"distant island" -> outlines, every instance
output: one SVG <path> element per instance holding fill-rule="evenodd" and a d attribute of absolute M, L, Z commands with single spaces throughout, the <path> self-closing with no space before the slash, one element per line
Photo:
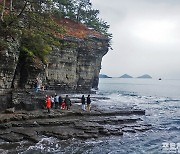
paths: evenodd
<path fill-rule="evenodd" d="M 119 77 L 120 78 L 133 78 L 133 77 L 127 74 L 125 74 Z"/>
<path fill-rule="evenodd" d="M 142 75 L 143 76 L 134 77 L 127 74 L 125 74 L 117 78 L 140 78 L 144 79 L 142 78 L 147 79 L 152 79 L 152 78 L 150 75 L 146 74 Z M 113 78 L 108 76 L 109 75 L 103 74 L 99 74 L 99 78 Z M 160 80 L 161 80 L 161 79 L 160 78 Z"/>
<path fill-rule="evenodd" d="M 151 79 L 152 77 L 150 75 L 146 74 L 144 75 L 143 75 L 136 78 L 140 78 Z"/>
<path fill-rule="evenodd" d="M 104 74 L 99 74 L 99 78 L 113 78 L 111 77 L 110 77 Z"/>

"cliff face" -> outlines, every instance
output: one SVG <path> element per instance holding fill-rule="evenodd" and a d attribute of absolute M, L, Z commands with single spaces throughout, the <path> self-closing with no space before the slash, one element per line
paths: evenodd
<path fill-rule="evenodd" d="M 0 65 L 1 63 L 0 68 L 0 89 L 7 89 L 11 88 L 13 81 L 15 73 L 16 67 L 18 62 L 19 56 L 18 46 L 18 42 L 11 40 L 9 40 L 9 45 L 7 49 L 4 49 L 0 50 Z"/>
<path fill-rule="evenodd" d="M 100 40 L 96 38 L 86 38 L 88 39 L 81 40 L 78 42 L 74 42 L 76 43 L 76 47 L 71 48 L 55 49 L 53 51 L 48 57 L 48 64 L 45 70 L 45 75 L 40 75 L 43 79 L 44 83 L 50 87 L 48 88 L 53 88 L 61 90 L 65 92 L 71 91 L 82 92 L 90 92 L 91 88 L 96 88 L 98 87 L 98 83 L 99 77 L 98 77 L 101 66 L 101 61 L 103 56 L 108 50 L 107 45 L 108 45 L 106 40 Z M 44 76 L 45 78 L 42 77 Z"/>
<path fill-rule="evenodd" d="M 34 81 L 38 78 L 42 80 L 43 85 L 49 90 L 55 90 L 61 93 L 70 93 L 74 92 L 83 93 L 89 93 L 91 90 L 91 88 L 98 88 L 99 74 L 101 68 L 101 64 L 102 58 L 108 51 L 109 44 L 109 40 L 104 37 L 100 34 L 92 30 L 86 29 L 88 28 L 82 25 L 83 24 L 73 23 L 68 20 L 58 24 L 63 24 L 64 28 L 66 28 L 66 35 L 58 36 L 60 41 L 62 42 L 62 46 L 58 48 L 54 46 L 52 51 L 47 58 L 47 64 L 45 65 L 37 58 L 30 61 L 22 57 L 19 57 L 18 44 L 17 42 L 12 42 L 8 50 L 0 51 L 1 56 L 0 57 L 1 66 L 0 67 L 0 84 L 1 94 L 0 101 L 6 102 L 10 100 L 10 96 L 8 100 L 3 98 L 7 92 L 13 90 L 21 88 L 25 89 L 34 88 Z"/>
<path fill-rule="evenodd" d="M 54 47 L 52 52 L 48 55 L 47 60 L 47 65 L 43 65 L 38 59 L 28 63 L 23 64 L 21 59 L 16 71 L 15 78 L 13 84 L 16 88 L 20 87 L 25 88 L 33 88 L 33 84 L 36 78 L 41 79 L 43 84 L 48 89 L 58 90 L 63 93 L 72 92 L 81 92 L 83 93 L 90 92 L 92 88 L 98 88 L 99 74 L 101 66 L 102 57 L 107 53 L 108 49 L 108 44 L 107 40 L 93 37 L 88 38 L 84 39 L 67 38 L 69 39 L 64 40 L 64 44 L 70 44 L 60 48 L 56 48 Z"/>
<path fill-rule="evenodd" d="M 9 40 L 8 44 L 8 48 L 0 50 L 0 85 L 0 110 L 4 108 L 7 108 L 10 103 L 6 103 L 11 101 L 11 92 L 12 84 L 14 81 L 15 72 L 16 68 L 19 58 L 18 43 L 17 41 Z"/>
<path fill-rule="evenodd" d="M 61 48 L 62 49 L 54 49 L 52 53 L 48 56 L 48 64 L 45 70 L 45 75 L 44 82 L 51 88 L 55 88 L 61 90 L 65 92 L 71 91 L 80 92 L 90 92 L 91 88 L 98 88 L 99 74 L 101 68 L 101 64 L 102 58 L 108 51 L 109 44 L 109 40 L 99 33 L 95 31 L 88 28 L 82 24 L 66 19 L 65 20 L 55 21 L 60 25 L 66 30 L 66 34 L 60 37 L 64 39 L 64 44 L 72 44 Z M 43 78 L 43 75 L 40 76 Z"/>
<path fill-rule="evenodd" d="M 13 82 L 14 87 L 32 88 L 35 80 L 37 78 L 41 79 L 43 84 L 48 89 L 58 90 L 63 93 L 72 92 L 81 92 L 83 93 L 90 92 L 91 88 L 98 88 L 99 74 L 101 68 L 101 64 L 102 58 L 108 51 L 109 44 L 109 40 L 101 34 L 93 30 L 89 29 L 83 24 L 72 21 L 73 20 L 63 19 L 65 20 L 56 21 L 59 25 L 63 26 L 66 32 L 65 35 L 55 34 L 61 42 L 61 47 L 54 47 L 51 53 L 47 57 L 47 64 L 43 65 L 41 61 L 37 59 L 32 60 L 34 61 L 27 62 L 25 59 L 21 58 L 17 68 L 14 83 Z"/>

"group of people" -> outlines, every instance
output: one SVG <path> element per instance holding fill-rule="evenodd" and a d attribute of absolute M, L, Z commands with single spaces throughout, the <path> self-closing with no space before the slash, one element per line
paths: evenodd
<path fill-rule="evenodd" d="M 65 109 L 69 110 L 71 105 L 71 101 L 69 97 L 68 96 L 67 94 L 64 100 L 60 95 L 59 97 L 56 93 L 55 96 L 46 96 L 46 109 L 47 107 L 49 114 L 50 112 L 50 108 L 54 108 L 53 107 L 56 109 L 60 108 L 61 109 Z M 87 96 L 87 100 L 83 94 L 81 100 L 82 106 L 82 110 L 87 111 L 91 112 L 90 111 L 91 107 L 91 102 L 90 95 Z M 43 92 L 44 90 L 44 86 L 42 84 L 42 80 L 37 78 L 35 82 L 34 88 L 35 86 L 35 90 L 37 93 L 40 88 Z"/>
<path fill-rule="evenodd" d="M 68 95 L 65 95 L 67 96 L 63 99 L 60 95 L 59 97 L 56 93 L 55 96 L 46 96 L 46 107 L 48 111 L 48 113 L 50 113 L 50 109 L 53 108 L 57 109 L 59 108 L 64 110 L 65 109 L 69 110 L 71 105 L 72 105 L 71 101 Z M 81 100 L 82 106 L 82 110 L 90 112 L 91 106 L 91 99 L 89 94 L 85 100 L 85 96 L 83 94 Z"/>
<path fill-rule="evenodd" d="M 91 102 L 90 95 L 87 96 L 87 98 L 86 100 L 84 95 L 83 94 L 81 100 L 82 106 L 82 110 L 86 111 L 86 109 L 89 113 L 90 112 L 91 104 Z M 87 106 L 86 108 L 86 104 L 87 102 Z"/>
<path fill-rule="evenodd" d="M 67 94 L 64 100 L 60 95 L 59 97 L 56 93 L 55 96 L 46 96 L 46 107 L 49 113 L 50 113 L 50 108 L 54 108 L 56 109 L 60 108 L 61 109 L 65 109 L 69 110 L 71 105 L 71 101 L 69 97 L 68 96 Z"/>

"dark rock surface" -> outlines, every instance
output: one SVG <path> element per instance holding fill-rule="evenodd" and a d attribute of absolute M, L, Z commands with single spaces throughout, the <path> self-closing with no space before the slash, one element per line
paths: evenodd
<path fill-rule="evenodd" d="M 11 98 L 12 84 L 14 81 L 14 76 L 16 71 L 16 67 L 18 63 L 19 57 L 19 49 L 18 51 L 19 42 L 14 40 L 10 40 L 7 42 L 8 46 L 7 49 L 0 50 L 0 86 L 0 110 L 2 110 L 11 107 L 9 104 L 10 101 L 11 103 Z"/>
<path fill-rule="evenodd" d="M 5 113 L 14 113 L 15 111 L 15 107 L 11 108 L 9 108 L 5 110 Z"/>
<path fill-rule="evenodd" d="M 87 139 L 91 138 L 95 138 L 112 135 L 123 135 L 123 133 L 131 133 L 142 132 L 151 129 L 152 126 L 143 122 L 141 118 L 145 113 L 145 111 L 132 109 L 128 110 L 117 110 L 109 112 L 104 110 L 101 110 L 95 107 L 96 111 L 92 110 L 91 112 L 81 111 L 80 106 L 73 103 L 72 109 L 68 110 L 52 109 L 50 114 L 45 110 L 36 110 L 31 112 L 23 111 L 17 111 L 12 114 L 0 113 L 0 139 L 9 142 L 18 142 L 23 140 L 36 143 L 42 139 L 42 135 L 49 137 L 54 137 L 61 140 L 65 140 L 71 138 Z"/>

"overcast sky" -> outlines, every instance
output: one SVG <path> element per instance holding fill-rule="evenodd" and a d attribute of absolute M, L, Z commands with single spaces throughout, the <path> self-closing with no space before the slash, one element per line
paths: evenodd
<path fill-rule="evenodd" d="M 180 0 L 92 0 L 93 8 L 100 10 L 100 17 L 109 23 L 111 27 L 109 31 L 113 34 L 112 45 L 113 51 L 110 50 L 107 55 L 103 57 L 101 73 L 116 77 L 122 75 L 126 73 L 135 77 L 145 74 L 149 74 L 154 78 L 176 79 L 180 79 Z"/>

